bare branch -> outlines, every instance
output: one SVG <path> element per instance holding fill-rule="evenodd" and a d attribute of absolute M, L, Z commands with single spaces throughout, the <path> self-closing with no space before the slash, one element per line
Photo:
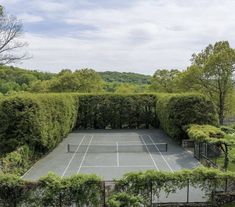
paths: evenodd
<path fill-rule="evenodd" d="M 19 49 L 24 47 L 28 45 L 27 44 L 26 42 L 19 41 L 18 39 L 22 34 L 23 30 L 22 29 L 22 23 L 12 16 L 4 14 L 0 16 L 0 65 L 4 65 L 6 64 L 18 62 L 25 59 L 28 59 L 29 57 L 26 53 L 22 54 L 19 54 Z"/>

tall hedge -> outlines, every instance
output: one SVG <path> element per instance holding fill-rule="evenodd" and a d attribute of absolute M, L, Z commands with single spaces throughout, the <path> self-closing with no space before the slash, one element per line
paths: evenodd
<path fill-rule="evenodd" d="M 105 94 L 101 95 L 79 95 L 79 113 L 77 124 L 77 128 L 92 128 L 96 129 L 113 128 L 141 128 L 158 127 L 159 124 L 156 115 L 156 110 L 155 105 L 156 99 L 155 95 L 147 94 L 133 94 L 129 95 L 113 94 Z"/>
<path fill-rule="evenodd" d="M 1 99 L 0 104 L 0 150 L 2 153 L 13 151 L 18 147 L 25 145 L 29 146 L 30 150 L 44 153 L 54 148 L 74 127 L 87 129 L 88 128 L 100 129 L 109 128 L 142 128 L 157 127 L 161 126 L 168 135 L 174 138 L 181 139 L 184 135 L 183 126 L 190 124 L 206 124 L 217 125 L 217 119 L 214 105 L 202 95 L 194 94 L 121 94 L 73 94 L 62 93 L 58 94 L 20 94 Z"/>
<path fill-rule="evenodd" d="M 75 124 L 77 116 L 78 99 L 69 94 L 40 94 L 36 95 L 30 94 L 22 94 L 6 98 L 0 102 L 0 146 L 2 152 L 12 151 L 18 147 L 26 144 L 34 151 L 44 152 L 53 148 L 71 131 Z"/>
<path fill-rule="evenodd" d="M 157 94 L 156 109 L 157 115 L 160 123 L 160 127 L 171 137 L 179 140 L 183 139 L 186 135 L 183 129 L 184 126 L 190 124 L 205 124 L 218 125 L 218 119 L 216 111 L 214 106 L 212 102 L 204 97 L 203 95 L 197 94 Z"/>

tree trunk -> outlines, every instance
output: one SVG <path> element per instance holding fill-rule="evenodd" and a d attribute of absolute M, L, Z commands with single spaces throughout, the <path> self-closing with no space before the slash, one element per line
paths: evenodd
<path fill-rule="evenodd" d="M 224 101 L 225 98 L 223 94 L 221 93 L 220 92 L 219 103 L 219 121 L 220 125 L 223 125 L 224 119 L 224 105 L 225 99 Z"/>

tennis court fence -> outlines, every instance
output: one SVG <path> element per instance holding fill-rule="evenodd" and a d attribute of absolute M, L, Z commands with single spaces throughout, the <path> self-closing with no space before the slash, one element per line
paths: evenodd
<path fill-rule="evenodd" d="M 77 188 L 61 187 L 59 191 L 51 185 L 50 194 L 47 193 L 48 188 L 44 189 L 40 184 L 32 184 L 23 189 L 17 187 L 13 189 L 0 187 L 0 206 L 15 207 L 40 206 L 71 207 L 109 207 L 109 200 L 112 195 L 122 192 L 130 193 L 129 189 L 124 187 L 120 187 L 117 181 L 101 181 L 96 187 L 96 191 L 92 191 L 93 193 L 86 195 L 86 198 L 80 197 L 82 188 Z M 188 184 L 182 188 L 182 187 L 175 188 L 171 191 L 165 192 L 163 188 L 159 190 L 157 185 L 151 182 L 145 183 L 145 190 L 136 191 L 135 194 L 144 198 L 145 202 L 143 206 L 149 207 L 166 206 L 175 206 L 172 204 L 184 204 L 184 206 L 192 206 L 189 204 L 200 204 L 200 206 L 212 206 L 221 200 L 219 196 L 221 195 L 229 195 L 235 191 L 235 185 L 234 180 L 223 179 L 213 181 L 204 185 L 196 185 L 191 186 L 189 179 Z M 178 183 L 179 187 L 180 183 Z"/>

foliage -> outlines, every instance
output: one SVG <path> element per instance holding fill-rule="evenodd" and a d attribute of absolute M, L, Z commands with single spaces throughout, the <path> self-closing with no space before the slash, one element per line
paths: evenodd
<path fill-rule="evenodd" d="M 217 125 L 218 122 L 214 106 L 211 102 L 203 96 L 198 94 L 158 94 L 157 97 L 156 108 L 156 112 L 160 123 L 160 127 L 162 127 L 165 132 L 171 137 L 180 140 L 185 139 L 186 135 L 182 127 L 189 124 L 206 124 Z"/>
<path fill-rule="evenodd" d="M 207 95 L 216 105 L 219 116 L 220 124 L 223 124 L 227 101 L 232 91 L 232 76 L 235 69 L 234 67 L 235 63 L 235 50 L 231 47 L 227 41 L 220 41 L 222 42 L 217 42 L 213 45 L 208 45 L 204 50 L 197 54 L 193 54 L 192 60 L 192 65 L 185 72 L 181 74 L 181 81 L 179 81 L 179 85 L 183 86 L 187 90 L 196 90 L 201 92 Z"/>
<path fill-rule="evenodd" d="M 1 159 L 2 165 L 2 171 L 5 173 L 12 173 L 17 175 L 21 175 L 22 174 L 29 168 L 30 164 L 30 159 L 31 155 L 30 152 L 29 147 L 25 145 L 16 149 L 16 150 L 12 152 L 7 154 L 6 156 Z"/>
<path fill-rule="evenodd" d="M 211 142 L 209 143 L 221 142 L 225 141 L 226 142 L 223 138 L 225 137 L 225 134 L 221 129 L 214 126 L 208 125 L 202 125 L 192 124 L 187 127 L 186 131 L 190 139 L 194 140 L 197 142 Z"/>
<path fill-rule="evenodd" d="M 0 92 L 4 94 L 5 94 L 10 91 L 24 91 L 29 90 L 31 86 L 34 82 L 51 79 L 54 75 L 51 73 L 34 71 L 30 70 L 26 70 L 14 67 L 4 66 L 0 66 Z"/>
<path fill-rule="evenodd" d="M 76 70 L 73 74 L 70 70 L 65 70 L 60 73 L 49 82 L 48 87 L 49 85 L 48 91 L 61 92 L 76 92 L 89 93 L 93 92 L 93 93 L 102 91 L 103 83 L 102 79 L 98 73 L 91 69 L 83 69 L 79 70 Z"/>
<path fill-rule="evenodd" d="M 135 196 L 141 196 L 144 200 L 146 205 L 149 205 L 151 196 L 156 197 L 160 197 L 160 192 L 164 191 L 168 195 L 175 192 L 178 189 L 182 189 L 188 186 L 188 184 L 193 187 L 199 188 L 209 193 L 215 186 L 219 187 L 224 187 L 224 183 L 225 179 L 235 180 L 235 176 L 234 172 L 230 172 L 224 173 L 219 170 L 214 169 L 210 169 L 201 167 L 194 170 L 186 170 L 178 171 L 173 173 L 160 171 L 149 170 L 145 172 L 134 172 L 126 174 L 123 178 L 117 181 L 116 185 L 116 189 L 115 193 L 125 192 Z M 150 193 L 152 189 L 152 196 Z"/>
<path fill-rule="evenodd" d="M 176 69 L 170 70 L 164 69 L 162 70 L 157 70 L 154 74 L 151 80 L 151 87 L 150 87 L 153 91 L 158 92 L 163 92 L 172 93 L 177 91 L 176 83 L 177 77 L 180 73 L 181 72 Z"/>
<path fill-rule="evenodd" d="M 135 94 L 126 95 L 118 94 L 104 94 L 102 95 L 80 95 L 79 100 L 79 108 L 77 126 L 79 128 L 93 128 L 97 129 L 106 128 L 139 128 L 144 127 L 149 128 L 150 126 L 157 127 L 158 123 L 155 112 L 155 96 L 150 94 Z"/>
<path fill-rule="evenodd" d="M 231 127 L 227 126 L 221 126 L 220 129 L 227 134 L 235 134 L 235 129 Z"/>
<path fill-rule="evenodd" d="M 147 75 L 145 75 L 134 73 L 122 72 L 124 73 L 118 72 L 107 71 L 105 72 L 99 72 L 100 75 L 105 82 L 112 83 L 116 82 L 117 83 L 127 83 L 140 85 L 144 84 L 148 84 L 150 83 L 150 79 L 151 77 Z"/>
<path fill-rule="evenodd" d="M 36 95 L 30 94 L 20 94 L 5 98 L 1 101 L 0 110 L 0 143 L 5 152 L 9 152 L 16 149 L 16 148 L 25 144 L 29 146 L 32 151 L 43 152 L 50 150 L 56 146 L 71 130 L 74 126 L 77 117 L 77 105 L 78 107 L 77 99 L 71 94 L 40 94 Z"/>
<path fill-rule="evenodd" d="M 102 199 L 104 189 L 100 178 L 94 175 L 85 175 L 79 174 L 66 178 L 62 178 L 52 173 L 51 173 L 37 181 L 33 182 L 25 181 L 15 175 L 5 174 L 0 174 L 0 205 L 7 206 L 16 206 L 17 204 L 20 206 L 37 206 L 41 207 L 46 206 L 50 207 L 55 206 L 70 206 L 75 203 L 78 206 L 100 206 Z M 190 186 L 199 188 L 205 192 L 210 193 L 216 187 L 223 190 L 226 180 L 233 183 L 235 180 L 235 172 L 224 172 L 214 169 L 202 168 L 198 168 L 194 170 L 184 170 L 172 173 L 159 171 L 149 170 L 145 172 L 137 172 L 129 173 L 119 180 L 115 181 L 115 187 L 112 191 L 107 203 L 109 207 L 139 206 L 142 204 L 149 205 L 151 196 L 158 197 L 162 191 L 169 195 L 169 193 L 174 193 L 177 189 L 181 189 L 190 184 Z"/>
<path fill-rule="evenodd" d="M 99 206 L 102 191 L 101 182 L 100 178 L 94 175 L 75 175 L 71 177 L 67 178 L 62 178 L 50 172 L 48 175 L 35 182 L 29 182 L 25 181 L 14 175 L 6 174 L 0 174 L 0 205 L 3 204 L 3 206 L 16 206 L 16 204 L 27 207 L 37 206 L 41 207 L 45 206 L 49 207 L 56 206 L 72 206 L 75 202 L 79 206 Z"/>
<path fill-rule="evenodd" d="M 0 202 L 1 206 L 7 207 L 11 207 L 15 206 L 25 198 L 21 196 L 20 196 L 25 190 L 25 186 L 26 182 L 21 179 L 18 176 L 10 174 L 1 174 L 0 172 Z"/>
<path fill-rule="evenodd" d="M 107 203 L 109 207 L 141 207 L 143 203 L 143 199 L 139 196 L 135 196 L 128 194 L 124 192 L 120 192 L 122 193 L 113 194 L 112 197 L 111 195 Z"/>

